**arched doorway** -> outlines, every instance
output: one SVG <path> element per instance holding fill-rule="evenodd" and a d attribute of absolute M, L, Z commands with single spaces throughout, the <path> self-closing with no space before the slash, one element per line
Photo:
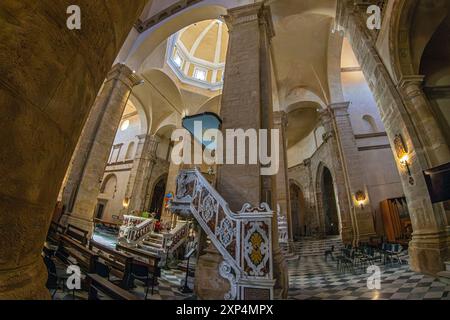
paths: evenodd
<path fill-rule="evenodd" d="M 305 221 L 305 203 L 303 193 L 300 187 L 295 183 L 291 181 L 290 184 L 290 193 L 292 225 L 292 231 L 294 240 L 296 240 L 303 236 L 306 236 L 308 231 Z"/>
<path fill-rule="evenodd" d="M 336 196 L 335 196 L 333 179 L 330 170 L 324 166 L 323 171 L 321 184 L 322 198 L 322 206 L 324 215 L 325 229 L 325 235 L 339 235 L 339 223 L 338 212 L 336 202 Z"/>
<path fill-rule="evenodd" d="M 156 213 L 156 217 L 159 219 L 161 216 L 164 198 L 164 195 L 166 187 L 166 183 L 167 177 L 165 176 L 160 178 L 158 182 L 155 184 L 152 195 L 152 199 L 150 203 L 150 206 L 149 211 L 153 213 Z"/>

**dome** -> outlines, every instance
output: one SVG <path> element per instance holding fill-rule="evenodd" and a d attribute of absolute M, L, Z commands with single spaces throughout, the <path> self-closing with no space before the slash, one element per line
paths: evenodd
<path fill-rule="evenodd" d="M 214 90 L 218 90 L 222 88 L 223 82 L 223 75 L 229 38 L 227 25 L 220 20 L 215 19 L 202 21 L 191 25 L 181 30 L 170 38 L 168 52 L 168 63 L 172 68 L 182 82 Z"/>

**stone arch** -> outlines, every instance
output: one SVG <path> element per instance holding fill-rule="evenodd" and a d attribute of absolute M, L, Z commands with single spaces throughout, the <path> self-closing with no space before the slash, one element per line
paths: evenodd
<path fill-rule="evenodd" d="M 321 108 L 326 109 L 327 107 L 326 103 L 312 90 L 308 88 L 300 87 L 297 87 L 293 88 L 286 94 L 285 103 L 286 108 L 296 103 L 303 102 L 313 102 L 319 104 Z"/>
<path fill-rule="evenodd" d="M 322 162 L 320 162 L 317 168 L 315 184 L 316 202 L 316 208 L 320 224 L 319 225 L 319 233 L 322 235 L 337 235 L 341 233 L 342 223 L 341 215 L 338 204 L 338 195 L 335 176 L 329 166 Z M 326 188 L 324 181 L 327 177 L 328 173 L 332 183 L 331 190 L 329 184 Z M 329 197 L 326 200 L 325 197 Z"/>
<path fill-rule="evenodd" d="M 448 5 L 445 0 L 432 1 L 428 0 L 399 0 L 394 3 L 392 10 L 392 16 L 389 27 L 389 48 L 391 64 L 391 68 L 394 79 L 398 84 L 404 77 L 411 75 L 419 75 L 420 61 L 426 46 L 441 23 L 447 15 Z"/>
<path fill-rule="evenodd" d="M 165 194 L 164 193 L 166 188 L 168 176 L 168 173 L 163 173 L 152 183 L 151 188 L 150 187 L 151 193 L 149 198 L 150 200 L 148 210 L 153 213 L 154 212 L 156 213 L 158 218 L 161 216 L 162 211 L 164 202 L 163 203 Z"/>
<path fill-rule="evenodd" d="M 114 198 L 117 186 L 117 177 L 115 174 L 111 173 L 112 174 L 109 174 L 104 178 L 100 189 L 100 193 L 105 194 Z"/>
<path fill-rule="evenodd" d="M 306 201 L 304 191 L 302 187 L 298 182 L 293 179 L 289 179 L 289 189 L 291 208 L 291 225 L 292 235 L 295 241 L 299 238 L 308 234 L 308 230 L 306 230 L 307 222 L 306 223 L 307 210 Z"/>
<path fill-rule="evenodd" d="M 146 59 L 159 45 L 173 34 L 186 27 L 194 23 L 205 20 L 214 19 L 227 14 L 227 7 L 233 6 L 224 1 L 219 1 L 203 1 L 197 5 L 188 8 L 166 19 L 147 30 L 140 35 L 134 46 L 128 56 L 126 63 L 138 71 L 143 66 Z"/>
<path fill-rule="evenodd" d="M 132 141 L 128 144 L 127 150 L 125 156 L 125 160 L 130 160 L 134 158 L 135 154 L 135 143 L 136 142 Z"/>
<path fill-rule="evenodd" d="M 143 134 L 147 133 L 148 131 L 151 126 L 151 117 L 150 119 L 152 105 L 151 107 L 151 98 L 149 98 L 149 100 L 145 107 L 140 98 L 133 92 L 132 92 L 129 98 L 129 99 L 135 108 L 139 116 L 140 124 L 140 133 Z"/>

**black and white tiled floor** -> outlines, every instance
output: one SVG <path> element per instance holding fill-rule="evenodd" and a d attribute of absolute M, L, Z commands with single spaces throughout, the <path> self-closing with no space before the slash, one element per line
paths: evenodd
<path fill-rule="evenodd" d="M 289 294 L 288 299 L 293 300 L 450 300 L 450 285 L 443 283 L 432 277 L 411 271 L 408 265 L 401 265 L 397 264 L 386 266 L 380 265 L 381 273 L 381 290 L 370 290 L 367 286 L 367 279 L 372 274 L 359 272 L 355 274 L 338 272 L 335 261 L 329 260 L 325 261 L 324 252 L 334 246 L 337 253 L 342 246 L 338 237 L 323 240 L 305 239 L 299 242 L 290 243 L 287 258 L 289 277 Z M 184 284 L 185 272 L 176 269 L 168 270 L 163 269 L 159 283 L 154 289 L 154 293 L 147 296 L 148 300 L 186 300 L 195 299 L 194 293 L 182 294 L 179 289 Z M 54 300 L 73 300 L 72 292 L 59 290 L 55 295 Z M 142 298 L 145 296 L 145 289 L 136 281 L 137 287 L 131 292 Z M 87 292 L 76 291 L 76 300 L 87 300 Z M 193 277 L 188 277 L 188 287 L 193 288 Z M 101 300 L 108 298 L 100 296 Z"/>
<path fill-rule="evenodd" d="M 381 272 L 381 290 L 369 290 L 367 284 L 368 277 L 372 274 L 361 273 L 357 274 L 348 273 L 344 274 L 337 271 L 336 264 L 330 259 L 326 262 L 320 250 L 317 251 L 319 255 L 313 255 L 308 248 L 308 254 L 304 257 L 299 250 L 300 259 L 293 261 L 288 261 L 289 279 L 290 284 L 289 299 L 298 300 L 429 300 L 450 300 L 450 286 L 440 282 L 432 277 L 411 271 L 409 266 L 396 264 L 388 266 L 380 266 Z M 300 245 L 293 244 L 292 248 L 305 248 L 306 244 Z"/>

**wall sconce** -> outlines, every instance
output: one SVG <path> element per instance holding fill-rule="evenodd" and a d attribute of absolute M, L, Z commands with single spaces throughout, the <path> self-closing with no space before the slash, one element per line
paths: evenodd
<path fill-rule="evenodd" d="M 412 180 L 411 173 L 409 165 L 410 165 L 409 160 L 410 162 L 408 151 L 403 139 L 401 135 L 397 134 L 394 139 L 394 143 L 396 154 L 400 164 L 407 169 L 408 176 L 410 177 L 410 184 Z"/>
<path fill-rule="evenodd" d="M 364 203 L 366 199 L 366 194 L 362 191 L 360 190 L 355 193 L 355 198 L 362 210 L 364 207 Z"/>
<path fill-rule="evenodd" d="M 123 199 L 123 203 L 122 203 L 124 208 L 127 209 L 129 206 L 130 198 L 127 197 Z"/>

